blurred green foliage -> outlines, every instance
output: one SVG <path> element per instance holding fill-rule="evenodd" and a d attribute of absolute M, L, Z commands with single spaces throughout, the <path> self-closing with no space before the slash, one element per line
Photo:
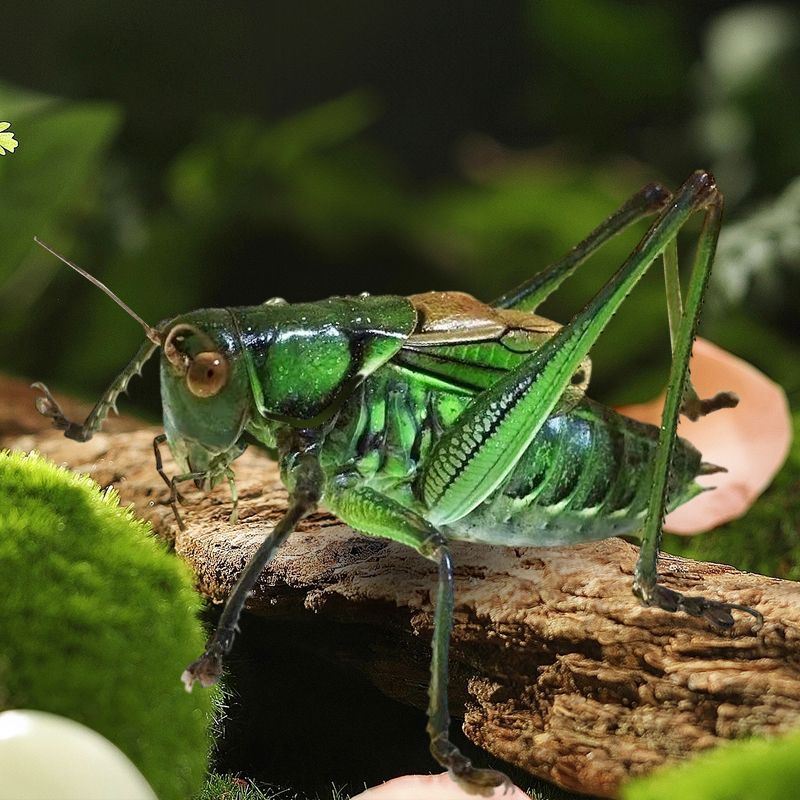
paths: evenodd
<path fill-rule="evenodd" d="M 13 157 L 0 160 L 0 185 L 2 189 L 2 210 L 0 214 L 0 301 L 3 311 L 2 332 L 10 336 L 15 332 L 30 329 L 32 307 L 39 297 L 54 266 L 31 261 L 31 247 L 34 234 L 45 235 L 67 216 L 76 203 L 76 196 L 98 164 L 119 126 L 121 113 L 107 104 L 87 103 L 76 104 L 0 84 L 0 110 L 14 122 L 15 135 L 26 144 Z M 10 338 L 3 341 L 10 345 Z"/>
<path fill-rule="evenodd" d="M 111 303 L 31 245 L 36 233 L 100 276 L 150 322 L 197 306 L 255 303 L 275 294 L 293 301 L 361 291 L 406 293 L 434 288 L 463 289 L 488 300 L 560 256 L 646 181 L 659 179 L 674 187 L 699 165 L 715 168 L 735 218 L 744 218 L 753 203 L 776 196 L 799 169 L 800 139 L 785 133 L 800 114 L 800 99 L 790 86 L 800 67 L 797 13 L 787 4 L 630 4 L 621 0 L 521 1 L 496 8 L 463 7 L 461 15 L 410 3 L 402 16 L 390 3 L 344 5 L 336 18 L 320 3 L 308 14 L 253 4 L 241 18 L 219 20 L 214 31 L 185 29 L 181 11 L 137 15 L 135 2 L 103 41 L 106 6 L 98 0 L 71 19 L 54 6 L 30 28 L 33 10 L 11 9 L 7 23 L 52 47 L 35 64 L 13 44 L 0 55 L 0 77 L 37 87 L 37 92 L 0 85 L 0 117 L 12 120 L 23 147 L 0 165 L 3 211 L 0 217 L 0 339 L 6 368 L 90 396 L 102 388 L 135 347 L 141 333 Z M 668 357 L 662 285 L 655 269 L 611 326 L 595 352 L 594 394 L 609 402 L 635 401 L 655 393 L 664 379 Z M 634 244 L 641 231 L 619 238 L 543 309 L 557 320 L 569 320 Z M 798 324 L 786 308 L 770 308 L 741 291 L 729 313 L 743 316 L 749 345 L 761 339 L 797 352 Z M 796 388 L 798 375 L 757 352 L 744 354 Z M 199 46 L 216 58 L 199 82 L 185 64 Z M 749 287 L 748 268 L 726 264 L 721 254 L 718 271 L 733 285 Z M 706 332 L 725 340 L 725 320 L 709 314 Z M 136 400 L 157 412 L 153 378 Z M 86 48 L 105 69 L 88 67 Z M 729 296 L 721 277 L 716 284 L 720 296 Z M 171 80 L 158 80 L 158 64 Z M 256 76 L 268 80 L 257 92 Z"/>
<path fill-rule="evenodd" d="M 784 800 L 795 797 L 800 776 L 800 734 L 795 733 L 780 739 L 770 740 L 758 739 L 733 743 L 701 755 L 686 764 L 661 770 L 648 777 L 632 783 L 624 789 L 622 796 L 625 800 L 714 800 Z"/>

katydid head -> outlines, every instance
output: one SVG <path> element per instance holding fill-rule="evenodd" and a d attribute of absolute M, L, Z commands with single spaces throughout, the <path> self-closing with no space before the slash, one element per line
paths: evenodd
<path fill-rule="evenodd" d="M 209 309 L 190 313 L 168 321 L 159 326 L 163 342 L 161 362 L 161 391 L 165 434 L 174 457 L 183 473 L 203 474 L 196 482 L 207 487 L 212 486 L 225 474 L 229 465 L 242 451 L 241 436 L 250 414 L 251 398 L 247 372 L 239 357 L 240 343 L 231 328 L 229 312 L 221 309 Z"/>
<path fill-rule="evenodd" d="M 227 472 L 228 466 L 244 449 L 239 441 L 249 413 L 250 397 L 246 371 L 235 366 L 239 340 L 231 334 L 230 318 L 227 312 L 219 310 L 200 311 L 163 322 L 157 327 L 150 326 L 102 282 L 35 237 L 38 244 L 103 291 L 143 327 L 148 340 L 134 359 L 113 383 L 82 427 L 68 421 L 46 388 L 39 386 L 44 395 L 37 402 L 40 411 L 53 419 L 56 426 L 64 430 L 67 437 L 85 441 L 99 428 L 111 408 L 115 408 L 118 396 L 156 348 L 162 347 L 161 372 L 161 388 L 165 430 L 169 446 L 182 474 L 197 476 L 198 486 L 211 487 Z"/>

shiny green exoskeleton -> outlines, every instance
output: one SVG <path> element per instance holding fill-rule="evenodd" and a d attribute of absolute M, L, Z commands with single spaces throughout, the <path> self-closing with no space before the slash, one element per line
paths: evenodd
<path fill-rule="evenodd" d="M 71 438 L 86 440 L 99 428 L 118 395 L 157 347 L 161 347 L 161 383 L 165 434 L 155 440 L 158 469 L 171 488 L 174 506 L 177 482 L 190 479 L 207 488 L 227 478 L 236 497 L 231 464 L 252 438 L 276 453 L 290 498 L 286 512 L 240 575 L 205 653 L 183 673 L 187 686 L 213 684 L 232 645 L 238 617 L 261 570 L 302 517 L 322 504 L 358 531 L 403 542 L 438 564 L 428 726 L 433 756 L 459 779 L 488 786 L 504 779 L 497 772 L 475 769 L 448 739 L 447 662 L 453 603 L 453 571 L 448 543 L 459 539 L 503 545 L 546 545 L 579 542 L 624 533 L 642 537 L 633 590 L 643 604 L 705 617 L 714 625 L 731 626 L 733 608 L 761 617 L 746 607 L 680 594 L 658 584 L 656 566 L 664 511 L 689 500 L 700 491 L 694 477 L 717 469 L 675 434 L 679 413 L 695 417 L 737 402 L 729 393 L 701 401 L 687 380 L 688 359 L 720 225 L 722 200 L 710 175 L 698 171 L 673 195 L 655 184 L 644 188 L 562 259 L 489 306 L 457 292 L 434 292 L 407 297 L 363 296 L 292 305 L 276 300 L 252 307 L 194 311 L 147 330 L 148 340 L 82 425 L 68 422 L 45 387 L 37 407 Z M 590 348 L 634 285 L 660 256 L 664 262 L 673 357 L 661 429 L 630 420 L 587 398 Z M 630 223 L 653 213 L 657 218 L 627 262 L 564 328 L 536 315 L 533 310 L 595 250 Z M 698 210 L 705 218 L 684 303 L 678 282 L 676 236 L 688 218 Z M 171 480 L 162 471 L 157 445 L 166 440 L 182 473 Z"/>

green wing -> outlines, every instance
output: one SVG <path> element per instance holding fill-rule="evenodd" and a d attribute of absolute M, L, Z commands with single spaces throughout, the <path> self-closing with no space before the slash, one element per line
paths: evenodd
<path fill-rule="evenodd" d="M 556 323 L 532 313 L 491 307 L 466 294 L 455 292 L 431 292 L 409 297 L 417 312 L 417 326 L 392 359 L 392 364 L 413 373 L 418 380 L 426 381 L 445 391 L 473 395 L 483 391 L 550 339 L 562 327 Z M 586 357 L 573 377 L 573 383 L 566 391 L 559 410 L 573 407 L 585 393 L 590 380 L 591 362 Z"/>

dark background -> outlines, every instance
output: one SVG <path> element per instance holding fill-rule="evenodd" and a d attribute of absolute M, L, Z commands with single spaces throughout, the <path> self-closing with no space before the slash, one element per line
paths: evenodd
<path fill-rule="evenodd" d="M 141 333 L 120 310 L 30 242 L 37 233 L 107 282 L 150 323 L 195 307 L 254 304 L 276 294 L 295 301 L 362 291 L 408 293 L 435 288 L 463 289 L 488 300 L 563 253 L 641 185 L 655 179 L 676 187 L 696 167 L 712 168 L 728 200 L 728 220 L 746 219 L 761 203 L 774 201 L 800 171 L 798 17 L 789 4 L 540 0 L 502 3 L 308 2 L 5 4 L 0 62 L 0 119 L 11 121 L 21 145 L 0 167 L 0 340 L 7 369 L 89 397 L 101 391 L 134 350 Z M 735 248 L 711 291 L 704 332 L 755 361 L 792 390 L 800 381 L 788 363 L 797 352 L 798 201 L 786 204 L 796 227 L 764 233 L 773 246 L 767 258 Z M 643 399 L 663 382 L 668 350 L 661 279 L 654 268 L 595 352 L 594 394 L 613 402 Z M 635 233 L 615 243 L 544 310 L 564 322 L 583 304 L 636 240 Z M 133 390 L 132 406 L 159 413 L 153 374 Z"/>

